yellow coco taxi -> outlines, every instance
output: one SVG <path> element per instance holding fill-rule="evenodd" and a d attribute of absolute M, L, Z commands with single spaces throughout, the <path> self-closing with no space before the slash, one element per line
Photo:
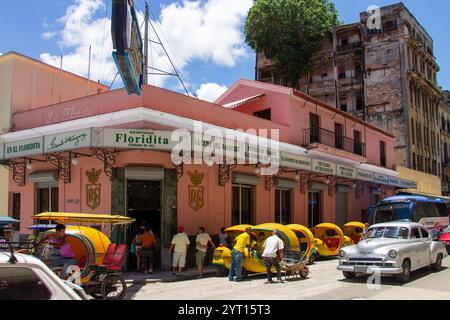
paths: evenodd
<path fill-rule="evenodd" d="M 298 252 L 300 251 L 298 239 L 294 232 L 289 228 L 283 225 L 272 223 L 267 223 L 251 227 L 252 239 L 251 249 L 246 248 L 244 252 L 244 259 L 242 267 L 243 271 L 243 277 L 246 277 L 250 273 L 262 273 L 266 272 L 266 268 L 260 253 L 257 249 L 259 245 L 258 242 L 262 242 L 270 236 L 274 230 L 278 230 L 280 233 L 280 237 L 284 243 L 286 251 L 293 251 Z M 219 275 L 224 275 L 229 268 L 231 263 L 231 251 L 229 248 L 221 247 L 215 250 L 213 264 L 217 266 Z M 247 226 L 236 226 L 225 230 L 225 233 L 234 235 L 234 238 L 229 237 L 232 241 L 236 236 L 245 231 Z"/>
<path fill-rule="evenodd" d="M 353 222 L 349 222 L 343 226 L 343 232 L 346 238 L 346 242 L 345 245 L 354 245 L 358 243 L 362 238 L 364 234 L 365 225 L 364 224 L 360 222 L 352 221 Z"/>
<path fill-rule="evenodd" d="M 298 239 L 300 247 L 300 251 L 306 253 L 307 258 L 309 264 L 313 264 L 317 257 L 317 255 L 314 236 L 310 229 L 305 226 L 297 224 L 291 224 L 286 226 L 291 229 L 296 235 Z"/>
<path fill-rule="evenodd" d="M 341 248 L 344 246 L 345 242 L 344 234 L 341 228 L 334 224 L 330 223 L 323 223 L 318 225 L 313 228 L 313 232 L 315 239 L 315 243 L 318 257 L 330 257 L 337 256 Z"/>

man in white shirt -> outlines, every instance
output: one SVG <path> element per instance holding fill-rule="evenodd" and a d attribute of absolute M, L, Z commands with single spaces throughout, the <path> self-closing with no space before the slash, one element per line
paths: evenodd
<path fill-rule="evenodd" d="M 211 238 L 209 234 L 207 233 L 206 232 L 204 227 L 200 227 L 199 232 L 196 238 L 196 260 L 197 270 L 199 274 L 197 278 L 201 278 L 203 277 L 203 273 L 204 263 L 207 252 L 208 247 L 208 243 L 212 246 L 213 250 L 215 247 L 215 245 Z"/>
<path fill-rule="evenodd" d="M 283 258 L 284 248 L 284 244 L 282 240 L 278 236 L 279 232 L 278 230 L 274 230 L 271 236 L 265 240 L 263 246 L 264 250 L 262 254 L 266 267 L 267 275 L 269 283 L 273 283 L 271 270 L 272 266 L 276 268 L 277 274 L 277 278 L 279 282 L 282 282 L 281 275 L 281 271 L 280 262 Z"/>
<path fill-rule="evenodd" d="M 173 253 L 172 269 L 173 275 L 180 276 L 182 270 L 185 266 L 186 262 L 186 257 L 188 249 L 190 243 L 189 239 L 187 235 L 184 231 L 184 227 L 180 226 L 178 229 L 178 233 L 172 239 L 170 249 L 169 248 L 170 253 Z M 177 266 L 178 268 L 178 274 L 175 273 Z"/>

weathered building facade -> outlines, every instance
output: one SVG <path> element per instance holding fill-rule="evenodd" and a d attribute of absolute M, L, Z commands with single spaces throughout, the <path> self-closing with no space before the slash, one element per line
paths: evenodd
<path fill-rule="evenodd" d="M 395 164 L 441 177 L 442 171 L 438 109 L 441 92 L 437 85 L 436 74 L 440 70 L 433 53 L 433 41 L 426 31 L 404 5 L 400 3 L 380 8 L 381 23 L 376 29 L 366 24 L 373 13 L 364 12 L 360 14 L 360 22 L 336 27 L 332 29 L 321 50 L 312 60 L 312 73 L 300 76 L 300 89 L 330 104 L 355 115 L 374 125 L 396 135 L 395 150 Z M 271 75 L 270 62 L 262 54 L 258 54 L 256 78 L 260 81 L 278 83 Z"/>
<path fill-rule="evenodd" d="M 450 193 L 450 91 L 443 91 L 443 98 L 441 101 L 439 110 L 441 142 L 442 156 L 442 192 L 447 195 Z"/>

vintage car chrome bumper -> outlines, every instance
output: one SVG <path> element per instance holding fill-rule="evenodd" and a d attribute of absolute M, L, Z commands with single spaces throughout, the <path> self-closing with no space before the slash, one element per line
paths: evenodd
<path fill-rule="evenodd" d="M 386 274 L 399 274 L 403 271 L 401 267 L 397 264 L 395 260 L 388 260 L 382 257 L 374 256 L 366 256 L 364 257 L 351 257 L 344 259 L 340 259 L 339 262 L 338 270 L 343 271 L 361 274 L 371 274 L 375 273 Z"/>
<path fill-rule="evenodd" d="M 372 274 L 376 273 L 385 274 L 399 274 L 403 271 L 401 267 L 385 267 L 369 266 L 365 267 L 361 266 L 350 266 L 340 265 L 336 268 L 341 271 L 357 273 L 364 274 Z"/>

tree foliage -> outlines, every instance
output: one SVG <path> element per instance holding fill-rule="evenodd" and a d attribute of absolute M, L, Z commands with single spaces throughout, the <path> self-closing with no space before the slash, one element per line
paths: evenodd
<path fill-rule="evenodd" d="M 274 63 L 272 70 L 273 74 L 285 84 L 297 87 L 299 76 L 308 72 L 311 68 L 311 57 L 320 50 L 324 39 L 331 28 L 339 24 L 338 13 L 333 3 L 328 0 L 255 0 L 254 5 L 250 10 L 245 23 L 246 42 L 258 53 L 262 53 Z"/>

